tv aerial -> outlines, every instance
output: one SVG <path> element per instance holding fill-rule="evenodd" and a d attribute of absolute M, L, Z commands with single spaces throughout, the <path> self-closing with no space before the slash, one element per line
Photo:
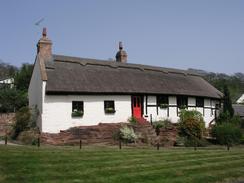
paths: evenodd
<path fill-rule="evenodd" d="M 40 19 L 35 23 L 35 26 L 39 26 L 45 19 L 44 17 Z"/>

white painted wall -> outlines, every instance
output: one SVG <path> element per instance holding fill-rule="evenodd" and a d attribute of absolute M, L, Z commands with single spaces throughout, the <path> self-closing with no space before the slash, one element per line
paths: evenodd
<path fill-rule="evenodd" d="M 32 108 L 38 107 L 37 108 L 40 114 L 42 113 L 42 107 L 43 91 L 43 82 L 41 78 L 41 72 L 40 67 L 39 60 L 36 60 L 33 71 L 30 83 L 28 90 L 29 107 Z M 40 129 L 41 131 L 41 114 L 40 116 L 39 114 L 37 121 L 37 125 Z"/>
<path fill-rule="evenodd" d="M 43 107 L 42 122 L 42 132 L 58 133 L 61 130 L 65 130 L 71 127 L 78 126 L 83 126 L 96 125 L 100 123 L 114 123 L 123 122 L 127 121 L 129 117 L 131 117 L 132 112 L 131 111 L 131 96 L 127 95 L 126 96 L 106 95 L 95 96 L 93 95 L 46 95 L 44 99 Z M 83 117 L 75 118 L 71 117 L 72 109 L 72 101 L 84 101 L 84 113 Z M 115 108 L 116 112 L 113 114 L 105 114 L 104 109 L 104 100 L 115 100 Z"/>

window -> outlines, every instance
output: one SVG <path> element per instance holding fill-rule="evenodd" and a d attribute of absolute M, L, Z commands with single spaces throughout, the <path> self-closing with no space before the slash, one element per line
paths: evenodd
<path fill-rule="evenodd" d="M 216 103 L 215 106 L 216 109 L 220 109 L 221 107 L 221 103 L 219 102 L 220 103 Z"/>
<path fill-rule="evenodd" d="M 104 109 L 105 113 L 115 113 L 116 111 L 115 110 L 115 106 L 114 101 L 104 101 Z"/>
<path fill-rule="evenodd" d="M 177 107 L 180 108 L 186 108 L 188 105 L 188 98 L 185 96 L 177 96 Z"/>
<path fill-rule="evenodd" d="M 83 116 L 84 110 L 84 108 L 83 101 L 72 101 L 72 117 L 79 117 Z"/>
<path fill-rule="evenodd" d="M 204 107 L 204 98 L 198 97 L 196 99 L 196 107 Z"/>
<path fill-rule="evenodd" d="M 158 96 L 157 97 L 157 105 L 161 108 L 167 108 L 169 103 L 168 98 L 168 96 L 162 95 Z"/>

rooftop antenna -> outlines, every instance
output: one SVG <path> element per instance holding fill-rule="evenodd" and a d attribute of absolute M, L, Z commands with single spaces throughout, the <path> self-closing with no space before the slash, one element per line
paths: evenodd
<path fill-rule="evenodd" d="M 42 22 L 46 19 L 44 17 L 40 19 L 35 23 L 35 26 L 39 26 L 41 23 Z"/>

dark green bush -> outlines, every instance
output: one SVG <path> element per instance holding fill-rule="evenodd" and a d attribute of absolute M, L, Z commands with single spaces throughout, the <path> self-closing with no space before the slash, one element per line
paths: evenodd
<path fill-rule="evenodd" d="M 31 113 L 28 107 L 22 107 L 16 114 L 16 120 L 13 126 L 13 130 L 12 137 L 14 139 L 16 139 L 19 134 L 23 131 L 29 128 L 29 126 L 28 126 L 30 123 L 31 117 Z"/>
<path fill-rule="evenodd" d="M 184 145 L 187 147 L 205 147 L 209 145 L 211 144 L 207 141 L 207 140 L 203 138 L 202 139 L 194 138 L 196 139 L 190 138 L 185 138 L 184 141 Z"/>
<path fill-rule="evenodd" d="M 222 145 L 226 145 L 229 150 L 229 147 L 235 144 L 239 144 L 241 140 L 242 135 L 241 131 L 239 127 L 233 124 L 229 123 L 226 122 L 219 125 L 214 126 L 212 130 L 212 134 L 215 138 L 216 137 L 217 142 Z"/>

